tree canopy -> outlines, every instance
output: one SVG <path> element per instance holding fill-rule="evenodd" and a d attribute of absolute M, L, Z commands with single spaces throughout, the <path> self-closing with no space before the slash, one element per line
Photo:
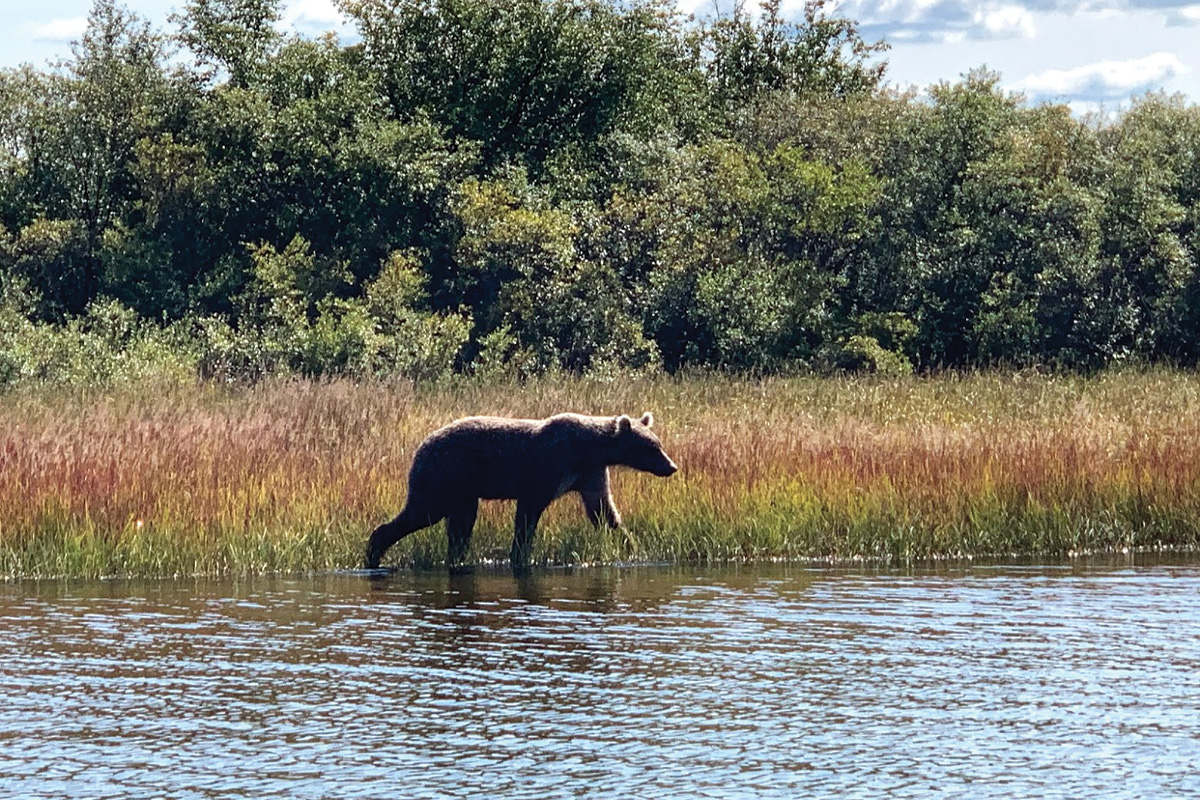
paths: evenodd
<path fill-rule="evenodd" d="M 863 40 L 856 23 L 812 0 L 797 20 L 783 17 L 778 0 L 697 21 L 666 0 L 340 0 L 359 34 L 350 42 L 282 34 L 280 0 L 188 0 L 164 32 L 111 0 L 96 0 L 85 33 L 61 64 L 0 70 L 0 385 L 23 379 L 62 380 L 162 366 L 237 379 L 281 372 L 426 377 L 459 372 L 530 374 L 554 369 L 705 368 L 766 372 L 820 369 L 899 371 L 1003 365 L 1090 369 L 1130 360 L 1194 365 L 1200 357 L 1200 111 L 1180 98 L 1150 94 L 1115 116 L 1087 119 L 1003 91 L 997 75 L 980 70 L 917 95 L 886 86 L 885 44 Z"/>

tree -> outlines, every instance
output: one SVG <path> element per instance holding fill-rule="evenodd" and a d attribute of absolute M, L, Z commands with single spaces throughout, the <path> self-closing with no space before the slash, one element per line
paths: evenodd
<path fill-rule="evenodd" d="M 874 199 L 877 185 L 860 165 L 840 169 L 813 160 L 797 149 L 781 146 L 768 153 L 754 153 L 727 139 L 683 150 L 661 175 L 659 184 L 642 195 L 633 234 L 647 238 L 650 255 L 643 305 L 646 329 L 657 344 L 667 367 L 695 366 L 771 370 L 809 361 L 820 343 L 833 333 L 833 296 L 841 281 L 843 242 L 854 239 L 865 223 L 865 212 Z"/>
<path fill-rule="evenodd" d="M 1179 100 L 1151 95 L 1138 103 L 1116 123 L 1102 132 L 1100 139 L 1107 159 L 1104 202 L 1100 221 L 1102 232 L 1100 281 L 1110 308 L 1103 325 L 1113 338 L 1111 347 L 1115 356 L 1134 355 L 1149 359 L 1169 358 L 1191 362 L 1200 354 L 1198 336 L 1195 329 L 1196 311 L 1190 301 L 1196 297 L 1198 258 L 1194 247 L 1197 194 L 1195 151 L 1200 142 L 1200 117 L 1194 108 L 1184 108 Z"/>
<path fill-rule="evenodd" d="M 498 352 L 507 360 L 516 362 L 516 371 L 534 373 L 556 368 L 579 371 L 605 366 L 644 366 L 655 358 L 654 348 L 645 340 L 640 326 L 630 313 L 628 298 L 616 272 L 608 265 L 585 259 L 575 245 L 577 233 L 570 214 L 549 205 L 517 174 L 504 183 L 468 180 L 460 187 L 454 206 L 463 231 L 454 251 L 459 295 L 475 320 L 474 341 L 485 362 L 494 362 Z"/>
<path fill-rule="evenodd" d="M 673 127 L 675 107 L 688 115 L 686 53 L 678 36 L 677 19 L 669 4 L 658 0 L 620 5 L 599 0 L 516 0 L 504 4 L 480 0 L 397 0 L 388 4 L 365 0 L 344 0 L 342 6 L 359 26 L 365 57 L 372 71 L 380 75 L 395 119 L 406 120 L 422 113 L 446 128 L 452 141 L 477 143 L 484 172 L 506 163 L 525 167 L 536 180 L 549 160 L 566 155 L 576 159 L 573 168 L 602 157 L 608 139 L 623 132 L 642 138 Z"/>
<path fill-rule="evenodd" d="M 281 43 L 282 37 L 274 27 L 280 16 L 280 0 L 187 0 L 183 14 L 172 17 L 179 27 L 178 40 L 196 56 L 199 64 L 210 69 L 207 77 L 211 80 L 224 72 L 231 88 L 245 88 L 252 84 L 257 72 Z"/>
<path fill-rule="evenodd" d="M 701 30 L 700 42 L 703 63 L 712 94 L 712 103 L 725 120 L 735 121 L 740 113 L 771 94 L 790 94 L 831 99 L 866 94 L 878 88 L 887 64 L 876 59 L 886 48 L 885 43 L 870 43 L 861 38 L 857 22 L 826 13 L 827 0 L 806 0 L 802 21 L 792 22 L 781 13 L 782 0 L 762 0 L 758 15 L 746 10 L 744 2 L 736 3 L 732 14 L 719 17 Z"/>
<path fill-rule="evenodd" d="M 874 210 L 879 222 L 865 258 L 871 263 L 860 275 L 879 285 L 877 290 L 864 290 L 864 311 L 900 311 L 913 320 L 919 329 L 913 343 L 923 367 L 954 367 L 970 363 L 974 354 L 973 329 L 982 297 L 991 282 L 991 272 L 980 260 L 980 238 L 971 209 L 963 203 L 963 188 L 976 165 L 991 157 L 1017 122 L 1020 99 L 1000 91 L 998 74 L 974 71 L 958 84 L 941 84 L 930 89 L 931 103 L 910 105 L 883 145 L 889 163 L 879 165 L 884 183 Z"/>
<path fill-rule="evenodd" d="M 108 0 L 97 0 L 82 38 L 73 45 L 73 58 L 61 63 L 55 73 L 34 75 L 26 71 L 8 75 L 6 116 L 18 122 L 9 135 L 8 196 L 22 199 L 21 208 L 10 211 L 9 222 L 20 227 L 46 222 L 80 227 L 83 239 L 81 247 L 72 246 L 71 273 L 43 275 L 41 314 L 50 318 L 77 313 L 103 288 L 101 249 L 103 234 L 128 210 L 136 195 L 137 184 L 131 168 L 137 142 L 158 123 L 167 86 L 163 71 L 164 47 L 162 37 L 136 16 Z M 64 262 L 53 259 L 44 263 L 49 270 Z M 41 233 L 31 232 L 30 236 L 42 241 Z"/>

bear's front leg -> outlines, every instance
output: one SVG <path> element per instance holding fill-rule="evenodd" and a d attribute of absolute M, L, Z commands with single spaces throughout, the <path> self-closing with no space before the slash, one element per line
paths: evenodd
<path fill-rule="evenodd" d="M 510 555 L 510 562 L 514 570 L 524 570 L 528 568 L 531 556 L 533 537 L 540 518 L 548 503 L 526 498 L 518 499 L 514 527 L 514 539 Z"/>
<path fill-rule="evenodd" d="M 622 523 L 621 517 L 613 502 L 611 495 L 606 492 L 580 492 L 585 511 L 590 522 L 598 528 L 604 525 L 614 529 L 620 528 Z"/>
<path fill-rule="evenodd" d="M 607 466 L 580 476 L 575 486 L 580 496 L 589 521 L 598 529 L 602 524 L 615 529 L 621 526 L 621 518 L 613 502 L 610 487 L 609 476 Z"/>

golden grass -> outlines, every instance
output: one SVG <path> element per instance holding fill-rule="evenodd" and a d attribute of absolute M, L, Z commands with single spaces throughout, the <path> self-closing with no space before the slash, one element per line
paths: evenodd
<path fill-rule="evenodd" d="M 534 558 L 547 562 L 797 558 L 898 559 L 1088 551 L 1143 547 L 1195 547 L 1200 539 L 1200 376 L 1157 370 L 1082 378 L 999 373 L 892 380 L 845 378 L 738 379 L 709 375 L 683 377 L 549 378 L 520 385 L 460 381 L 428 386 L 286 381 L 245 388 L 167 385 L 102 395 L 30 390 L 0 396 L 0 576 L 156 575 L 269 572 L 359 566 L 367 531 L 402 507 L 410 455 L 427 433 L 470 412 L 539 417 L 565 409 L 598 414 L 655 412 L 659 434 L 682 472 L 668 480 L 620 471 L 613 489 L 629 531 L 595 533 L 569 498 L 552 505 L 540 529 Z M 472 546 L 476 559 L 507 558 L 512 505 L 486 503 Z M 392 563 L 437 564 L 446 547 L 441 527 L 405 539 L 388 557 Z"/>

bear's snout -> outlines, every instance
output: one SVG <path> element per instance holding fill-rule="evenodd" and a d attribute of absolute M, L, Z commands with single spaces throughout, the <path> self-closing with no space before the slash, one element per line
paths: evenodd
<path fill-rule="evenodd" d="M 662 477 L 669 477 L 678 471 L 678 466 L 669 458 L 665 458 L 665 464 L 659 470 L 655 472 L 656 475 Z"/>

